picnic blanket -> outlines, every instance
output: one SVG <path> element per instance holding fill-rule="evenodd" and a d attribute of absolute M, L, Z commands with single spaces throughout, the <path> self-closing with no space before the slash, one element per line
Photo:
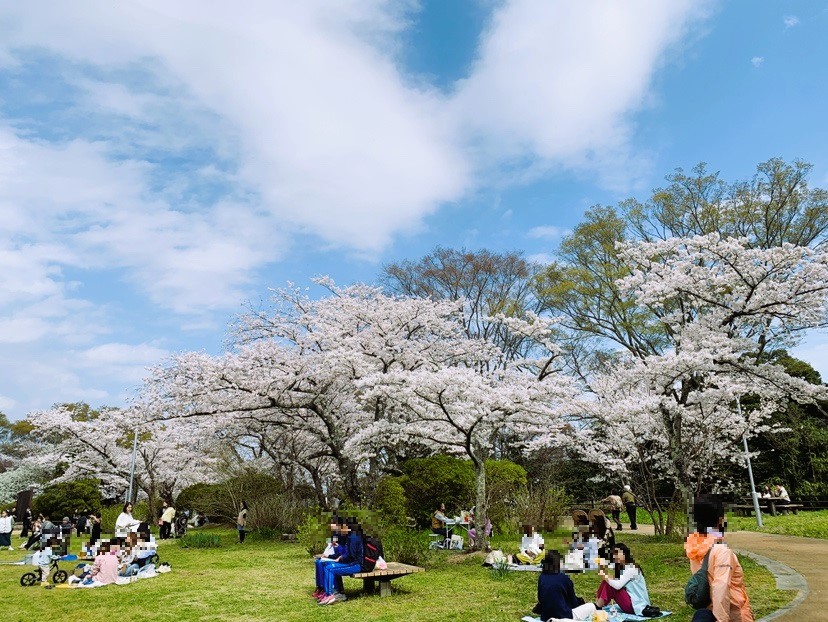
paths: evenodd
<path fill-rule="evenodd" d="M 617 618 L 621 622 L 641 622 L 651 620 L 656 620 L 671 615 L 671 611 L 662 611 L 661 615 L 656 617 L 650 618 L 619 612 Z M 527 615 L 521 618 L 522 622 L 545 622 L 538 617 L 536 617 Z M 604 611 L 609 611 L 609 607 L 605 607 Z"/>
<path fill-rule="evenodd" d="M 536 572 L 541 572 L 541 565 L 528 565 L 512 564 L 508 564 L 508 570 L 511 571 Z"/>

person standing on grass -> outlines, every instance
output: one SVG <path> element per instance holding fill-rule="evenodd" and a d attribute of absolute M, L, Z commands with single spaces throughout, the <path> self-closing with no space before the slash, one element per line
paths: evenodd
<path fill-rule="evenodd" d="M 354 518 L 350 518 L 340 527 L 340 532 L 345 540 L 346 553 L 334 561 L 326 564 L 323 568 L 323 587 L 325 594 L 319 601 L 319 605 L 330 605 L 346 599 L 344 593 L 335 591 L 335 578 L 361 572 L 364 555 L 363 538 L 360 527 Z"/>
<path fill-rule="evenodd" d="M 238 543 L 244 543 L 246 532 L 247 521 L 248 507 L 246 501 L 243 501 L 240 511 L 237 518 L 237 526 L 238 534 L 239 538 Z"/>
<path fill-rule="evenodd" d="M 14 525 L 14 520 L 5 509 L 0 514 L 0 548 L 6 548 L 10 551 L 14 549 L 11 543 L 11 537 Z"/>
<path fill-rule="evenodd" d="M 691 573 L 695 574 L 701 567 L 707 556 L 707 574 L 710 591 L 711 604 L 706 608 L 696 610 L 692 622 L 754 622 L 754 618 L 745 586 L 743 570 L 735 554 L 723 541 L 726 524 L 724 504 L 720 495 L 701 495 L 694 502 L 693 517 L 698 530 L 688 536 L 685 543 L 685 551 L 690 563 Z"/>
<path fill-rule="evenodd" d="M 620 514 L 623 507 L 623 502 L 621 497 L 617 495 L 609 495 L 600 501 L 611 513 L 612 519 L 616 524 L 616 531 L 622 531 L 622 526 L 620 522 Z"/>
<path fill-rule="evenodd" d="M 22 522 L 22 527 L 20 535 L 21 538 L 26 538 L 29 532 L 32 527 L 33 521 L 33 514 L 30 507 L 27 507 L 24 512 Z"/>
<path fill-rule="evenodd" d="M 172 525 L 176 512 L 175 508 L 164 501 L 162 508 L 162 512 L 160 520 L 160 530 L 159 537 L 164 540 L 170 538 Z"/>
<path fill-rule="evenodd" d="M 630 521 L 630 530 L 637 530 L 637 520 L 636 516 L 637 512 L 637 500 L 635 495 L 633 494 L 629 485 L 624 485 L 624 491 L 622 494 L 622 499 Z"/>

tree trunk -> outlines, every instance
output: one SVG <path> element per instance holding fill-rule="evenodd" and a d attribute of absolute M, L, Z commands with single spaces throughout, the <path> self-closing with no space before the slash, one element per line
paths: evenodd
<path fill-rule="evenodd" d="M 485 461 L 481 459 L 473 459 L 476 476 L 476 508 L 474 518 L 476 536 L 473 550 L 484 550 L 488 547 L 489 541 L 488 535 L 486 532 L 486 526 L 488 515 L 486 488 L 486 478 Z"/>

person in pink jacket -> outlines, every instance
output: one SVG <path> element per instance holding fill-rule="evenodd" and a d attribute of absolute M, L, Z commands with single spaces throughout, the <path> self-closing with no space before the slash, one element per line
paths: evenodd
<path fill-rule="evenodd" d="M 700 495 L 694 503 L 693 510 L 697 531 L 688 536 L 685 543 L 685 551 L 690 562 L 691 572 L 695 573 L 700 569 L 706 555 L 710 552 L 708 563 L 708 580 L 710 588 L 711 603 L 708 608 L 697 610 L 692 618 L 693 622 L 754 622 L 754 618 L 745 586 L 743 569 L 735 554 L 723 540 L 726 523 L 723 500 L 717 495 Z"/>

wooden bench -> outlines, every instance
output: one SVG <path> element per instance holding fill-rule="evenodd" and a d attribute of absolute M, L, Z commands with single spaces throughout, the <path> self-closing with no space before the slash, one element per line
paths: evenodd
<path fill-rule="evenodd" d="M 803 505 L 790 503 L 791 504 L 776 504 L 771 513 L 771 515 L 776 515 L 780 513 L 786 513 L 791 512 L 796 515 L 800 509 L 803 509 Z M 731 506 L 733 513 L 737 516 L 752 516 L 754 512 L 754 506 L 745 504 L 738 504 Z M 769 511 L 767 507 L 759 508 L 765 512 Z"/>
<path fill-rule="evenodd" d="M 404 576 L 420 572 L 425 572 L 424 568 L 409 565 L 396 562 L 387 562 L 387 569 L 356 573 L 350 576 L 356 579 L 363 579 L 363 592 L 369 595 L 375 591 L 375 584 L 379 582 L 380 594 L 381 597 L 389 596 L 391 592 L 390 584 L 392 580 Z"/>
<path fill-rule="evenodd" d="M 738 504 L 732 506 L 733 513 L 737 516 L 751 516 L 754 512 L 754 506 L 745 504 Z"/>

